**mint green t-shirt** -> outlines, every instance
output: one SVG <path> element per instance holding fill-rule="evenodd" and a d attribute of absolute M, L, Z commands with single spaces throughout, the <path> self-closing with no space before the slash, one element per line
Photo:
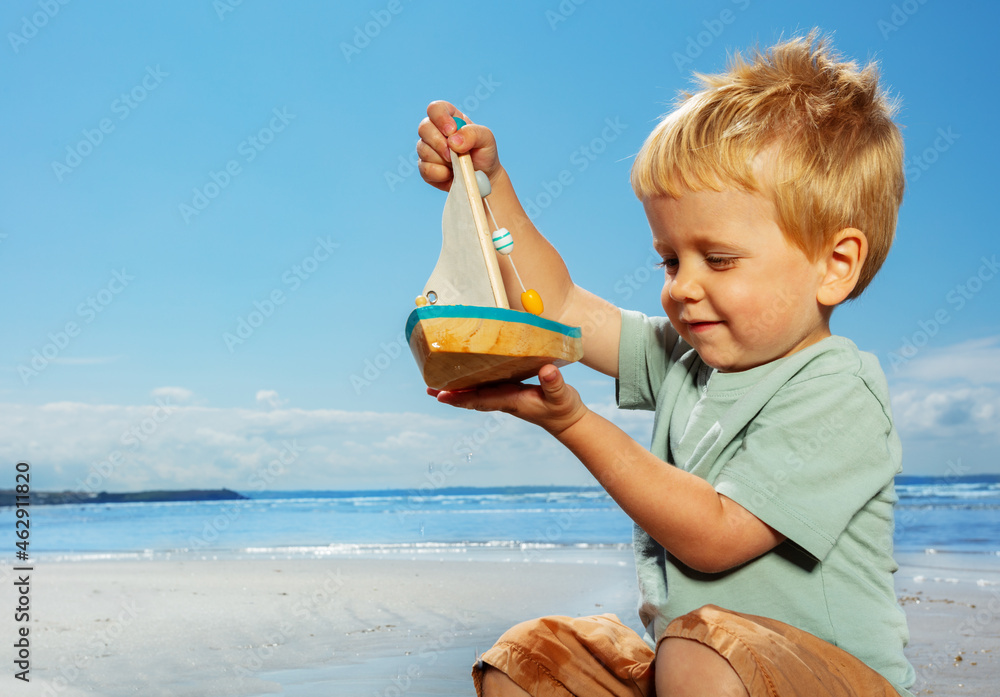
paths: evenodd
<path fill-rule="evenodd" d="M 896 599 L 893 584 L 893 536 L 894 476 L 901 471 L 901 446 L 891 418 L 887 382 L 876 358 L 842 337 L 832 336 L 789 356 L 746 371 L 724 374 L 706 365 L 664 318 L 651 318 L 623 310 L 619 360 L 618 403 L 621 408 L 655 410 L 651 453 L 700 477 L 788 538 L 776 548 L 732 570 L 714 574 L 695 571 L 677 560 L 640 528 L 635 527 L 634 544 L 641 599 L 640 616 L 653 643 L 672 619 L 707 604 L 775 619 L 805 630 L 853 654 L 888 679 L 905 697 L 916 675 L 902 652 L 908 638 L 905 616 Z"/>

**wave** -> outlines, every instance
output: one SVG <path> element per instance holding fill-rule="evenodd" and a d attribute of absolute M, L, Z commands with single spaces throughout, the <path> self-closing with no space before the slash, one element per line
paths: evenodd
<path fill-rule="evenodd" d="M 416 557 L 450 558 L 467 556 L 477 558 L 495 557 L 498 553 L 518 555 L 527 561 L 557 560 L 581 552 L 604 552 L 616 557 L 623 552 L 631 552 L 631 543 L 574 543 L 568 544 L 493 540 L 484 542 L 344 543 L 335 543 L 327 545 L 301 545 L 231 548 L 181 548 L 154 550 L 124 551 L 49 552 L 40 554 L 32 559 L 51 562 L 200 560 L 241 559 L 267 558 L 272 559 L 368 558 L 411 556 Z"/>

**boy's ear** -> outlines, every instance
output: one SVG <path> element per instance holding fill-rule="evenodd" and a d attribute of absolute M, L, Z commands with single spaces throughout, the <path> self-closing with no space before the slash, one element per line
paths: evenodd
<path fill-rule="evenodd" d="M 826 254 L 821 260 L 821 270 L 824 275 L 817 293 L 817 300 L 822 305 L 832 307 L 844 301 L 854 289 L 858 281 L 862 267 L 867 256 L 868 246 L 866 235 L 860 230 L 853 228 L 845 228 L 836 235 Z"/>

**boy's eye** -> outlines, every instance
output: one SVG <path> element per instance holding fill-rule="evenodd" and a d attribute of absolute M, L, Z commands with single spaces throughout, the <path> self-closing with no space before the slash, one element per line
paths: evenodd
<path fill-rule="evenodd" d="M 678 265 L 678 261 L 676 258 L 672 258 L 664 257 L 661 261 L 657 263 L 657 267 L 666 269 L 668 273 L 675 270 Z"/>
<path fill-rule="evenodd" d="M 706 261 L 712 268 L 721 269 L 729 268 L 736 265 L 737 261 L 737 257 L 707 256 Z"/>

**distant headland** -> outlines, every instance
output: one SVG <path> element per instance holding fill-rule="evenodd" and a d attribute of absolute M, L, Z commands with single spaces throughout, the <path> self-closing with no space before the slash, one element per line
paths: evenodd
<path fill-rule="evenodd" d="M 179 502 L 204 501 L 242 500 L 248 497 L 227 489 L 216 490 L 159 490 L 121 493 L 64 491 L 60 492 L 47 492 L 31 491 L 31 505 L 87 504 L 116 503 Z M 16 504 L 16 492 L 12 490 L 0 490 L 0 506 L 12 506 Z"/>

